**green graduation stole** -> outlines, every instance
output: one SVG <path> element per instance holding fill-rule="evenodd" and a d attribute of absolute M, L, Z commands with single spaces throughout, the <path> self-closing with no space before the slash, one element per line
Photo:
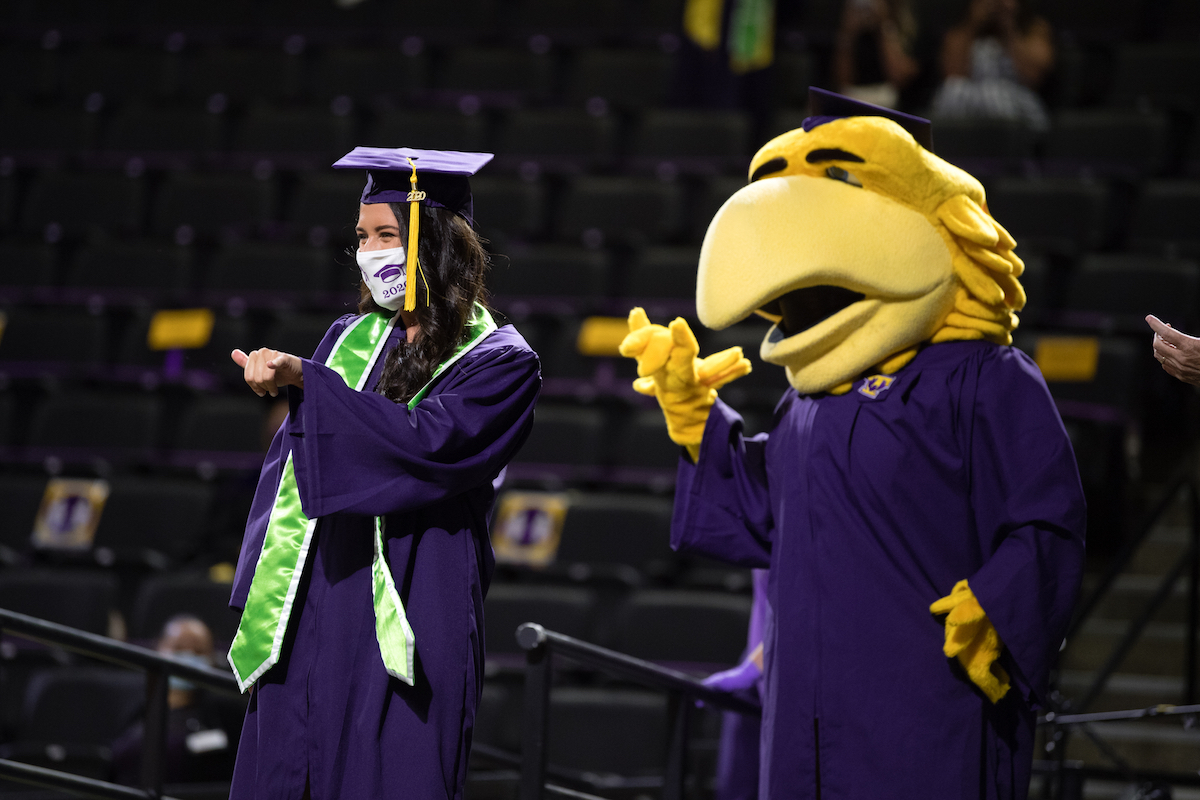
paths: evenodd
<path fill-rule="evenodd" d="M 243 693 L 279 660 L 288 623 L 317 521 L 308 519 L 303 512 L 291 452 L 284 465 L 278 490 L 239 626 L 227 657 Z M 373 605 L 376 619 L 376 636 L 387 673 L 412 686 L 414 681 L 415 640 L 383 551 L 385 519 L 381 516 L 374 519 L 374 552 L 372 564 Z M 378 360 L 399 317 L 373 313 L 358 316 L 340 335 L 325 363 L 356 391 L 362 391 L 373 366 Z M 468 340 L 435 370 L 429 382 L 406 404 L 412 410 L 428 393 L 434 382 L 453 364 L 498 327 L 484 306 L 477 304 L 467 326 Z"/>

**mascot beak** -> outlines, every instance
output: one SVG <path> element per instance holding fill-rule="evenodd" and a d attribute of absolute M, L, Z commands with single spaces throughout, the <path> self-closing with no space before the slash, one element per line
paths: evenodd
<path fill-rule="evenodd" d="M 758 311 L 778 322 L 761 349 L 765 361 L 786 365 L 793 385 L 801 391 L 821 391 L 883 360 L 906 342 L 921 340 L 937 328 L 953 301 L 952 260 L 944 240 L 925 215 L 898 201 L 845 180 L 805 175 L 764 178 L 741 189 L 724 204 L 709 227 L 699 259 L 697 310 L 702 324 L 720 330 Z"/>
<path fill-rule="evenodd" d="M 704 240 L 699 265 L 697 301 L 700 322 L 715 329 L 725 328 L 790 292 L 827 285 L 845 288 L 868 298 L 907 299 L 926 294 L 948 278 L 949 255 L 942 239 L 921 213 L 883 196 L 839 180 L 806 176 L 790 176 L 762 179 L 738 191 L 721 208 L 711 224 Z"/>

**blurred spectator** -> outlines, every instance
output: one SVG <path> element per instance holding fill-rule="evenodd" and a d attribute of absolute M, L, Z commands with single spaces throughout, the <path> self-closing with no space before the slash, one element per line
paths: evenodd
<path fill-rule="evenodd" d="M 682 107 L 740 109 L 749 112 L 759 125 L 765 124 L 774 108 L 774 77 L 776 14 L 776 0 L 687 0 L 684 4 L 682 45 L 679 49 L 675 74 L 670 93 L 670 104 Z"/>
<path fill-rule="evenodd" d="M 229 781 L 232 773 L 241 718 L 239 704 L 215 698 L 185 679 L 171 675 L 168 700 L 167 742 L 165 756 L 164 780 L 168 783 Z M 199 619 L 189 615 L 176 615 L 165 624 L 157 648 L 159 652 L 185 661 L 207 666 L 213 666 L 214 645 L 211 630 Z M 113 765 L 115 781 L 127 785 L 139 785 L 144 731 L 140 720 L 130 726 L 113 744 Z"/>
<path fill-rule="evenodd" d="M 890 108 L 898 107 L 901 92 L 917 77 L 920 67 L 911 53 L 916 36 L 916 23 L 909 0 L 845 0 L 834 51 L 833 73 L 838 92 L 862 101 Z"/>
<path fill-rule="evenodd" d="M 1033 13 L 1029 0 L 972 0 L 965 19 L 945 34 L 942 51 L 942 65 L 945 79 L 933 100 L 933 116 L 985 118 L 1021 121 L 1038 130 L 1045 130 L 1049 124 L 1046 109 L 1036 92 L 1053 65 L 1054 53 L 1050 25 L 1044 18 Z"/>

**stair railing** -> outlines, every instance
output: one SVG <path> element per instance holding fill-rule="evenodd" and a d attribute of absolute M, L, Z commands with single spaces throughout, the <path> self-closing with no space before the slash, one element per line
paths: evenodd
<path fill-rule="evenodd" d="M 235 694 L 240 692 L 232 674 L 211 667 L 190 664 L 145 648 L 0 608 L 0 631 L 26 639 L 61 648 L 126 668 L 144 671 L 146 676 L 146 695 L 140 788 L 133 788 L 0 758 L 0 777 L 66 792 L 83 797 L 119 800 L 171 800 L 162 796 L 163 776 L 167 738 L 169 676 L 178 675 L 205 689 Z"/>
<path fill-rule="evenodd" d="M 1098 584 L 1079 604 L 1065 637 L 1064 649 L 1073 641 L 1110 591 L 1117 580 L 1127 569 L 1135 553 L 1182 492 L 1186 495 L 1189 509 L 1189 544 L 1185 551 L 1166 574 L 1150 599 L 1134 618 L 1079 701 L 1072 703 L 1068 711 L 1083 713 L 1104 689 L 1108 681 L 1140 637 L 1146 625 L 1169 597 L 1177 581 L 1186 574 L 1188 578 L 1188 600 L 1183 670 L 1184 686 L 1182 702 L 1190 705 L 1197 701 L 1196 671 L 1197 663 L 1197 632 L 1200 625 L 1200 497 L 1193 476 L 1193 458 L 1187 457 L 1177 469 L 1167 489 L 1136 528 L 1135 535 L 1125 542 Z"/>
<path fill-rule="evenodd" d="M 517 641 L 526 652 L 524 709 L 519 800 L 544 800 L 549 730 L 549 701 L 554 655 L 562 656 L 584 665 L 654 688 L 668 692 L 671 719 L 661 799 L 666 800 L 683 800 L 685 793 L 690 716 L 698 699 L 715 707 L 751 716 L 761 716 L 761 708 L 757 703 L 708 687 L 686 674 L 549 630 L 535 623 L 524 623 L 516 630 Z"/>
<path fill-rule="evenodd" d="M 1197 635 L 1200 624 L 1200 496 L 1195 477 L 1195 452 L 1190 451 L 1174 471 L 1164 492 L 1134 528 L 1134 535 L 1124 542 L 1099 582 L 1078 605 L 1064 640 L 1064 650 L 1073 642 L 1113 588 L 1119 577 L 1127 571 L 1135 553 L 1182 494 L 1188 505 L 1189 527 L 1188 544 L 1184 552 L 1166 573 L 1149 599 L 1132 619 L 1078 700 L 1063 699 L 1057 691 L 1050 692 L 1054 709 L 1038 722 L 1049 726 L 1044 752 L 1058 764 L 1054 771 L 1062 774 L 1068 734 L 1076 730 L 1087 736 L 1116 767 L 1111 773 L 1126 777 L 1146 774 L 1130 766 L 1103 739 L 1092 723 L 1124 719 L 1138 719 L 1161 715 L 1184 715 L 1187 723 L 1195 718 L 1197 695 Z M 1147 625 L 1171 595 L 1178 581 L 1186 575 L 1188 583 L 1183 664 L 1182 706 L 1159 705 L 1147 709 L 1091 714 L 1085 713 L 1100 695 L 1142 635 Z M 1102 771 L 1089 767 L 1083 772 L 1098 778 Z M 1069 796 L 1063 789 L 1064 783 L 1060 783 L 1058 797 Z M 1184 776 L 1158 776 L 1178 780 Z"/>

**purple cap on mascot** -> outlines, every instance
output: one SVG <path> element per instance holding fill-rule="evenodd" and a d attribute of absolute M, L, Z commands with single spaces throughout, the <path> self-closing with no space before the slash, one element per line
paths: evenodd
<path fill-rule="evenodd" d="M 867 103 L 842 95 L 815 87 L 809 87 L 809 106 L 811 115 L 802 121 L 802 127 L 806 132 L 818 126 L 837 119 L 855 116 L 878 116 L 892 120 L 909 132 L 919 144 L 927 150 L 933 153 L 932 124 L 930 120 L 901 112 L 885 107 Z"/>

